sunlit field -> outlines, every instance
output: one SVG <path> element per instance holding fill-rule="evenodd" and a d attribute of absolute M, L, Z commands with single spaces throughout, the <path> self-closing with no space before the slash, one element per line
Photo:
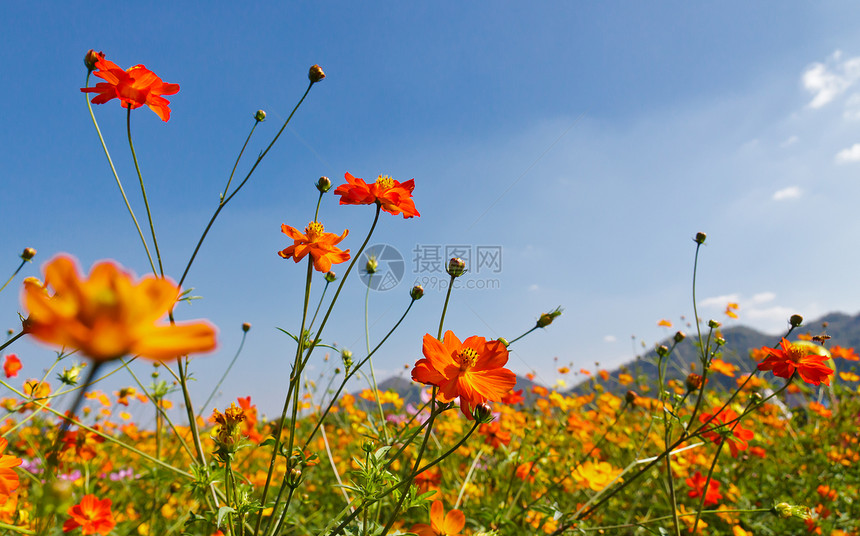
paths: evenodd
<path fill-rule="evenodd" d="M 466 306 L 468 293 L 457 295 L 456 281 L 473 269 L 464 258 L 445 259 L 445 298 L 437 319 L 414 344 L 418 356 L 407 372 L 421 394 L 380 390 L 373 363 L 426 290 L 417 284 L 403 298 L 401 319 L 370 336 L 366 313 L 351 319 L 369 331 L 364 349 L 348 351 L 334 345 L 340 327 L 332 319 L 343 288 L 363 286 L 378 273 L 377 260 L 363 253 L 379 237 L 378 222 L 401 226 L 447 207 L 422 204 L 421 191 L 433 187 L 407 177 L 357 177 L 345 169 L 342 176 L 310 180 L 293 194 L 304 201 L 313 220 L 271 222 L 283 232 L 282 266 L 305 291 L 294 306 L 302 322 L 285 330 L 291 358 L 281 394 L 283 409 L 263 419 L 251 392 L 234 400 L 194 405 L 188 385 L 218 343 L 214 324 L 194 316 L 185 279 L 216 221 L 254 177 L 260 163 L 278 150 L 282 133 L 326 75 L 319 65 L 309 67 L 307 87 L 284 122 L 260 135 L 256 128 L 268 119 L 264 110 L 253 113 L 221 192 L 183 272 L 166 273 L 143 170 L 133 143 L 135 117 L 154 112 L 170 129 L 171 97 L 181 89 L 143 66 L 120 67 L 102 52 L 88 51 L 82 69 L 81 106 L 92 120 L 74 127 L 93 132 L 94 149 L 107 158 L 105 172 L 120 191 L 150 272 L 137 276 L 113 259 L 82 267 L 73 252 L 37 252 L 28 246 L 17 259 L 3 259 L 10 275 L 1 291 L 20 294 L 21 322 L 2 343 L 4 416 L 0 446 L 0 528 L 4 534 L 222 535 L 241 536 L 616 534 L 641 535 L 860 535 L 860 417 L 858 353 L 830 342 L 840 334 L 807 329 L 800 314 L 786 318 L 786 332 L 769 346 L 749 349 L 739 365 L 725 359 L 721 319 L 699 318 L 642 356 L 657 373 L 631 366 L 621 371 L 557 368 L 563 382 L 552 388 L 520 379 L 509 369 L 509 350 L 544 330 L 565 329 L 565 304 L 545 311 L 511 311 L 523 328 L 503 339 L 465 331 L 445 318 L 450 308 Z M 25 356 L 15 344 L 28 338 L 57 351 L 40 379 L 19 376 Z M 687 243 L 693 292 L 707 234 L 691 228 Z M 672 370 L 676 346 L 693 341 L 698 356 L 689 370 Z M 98 121 L 108 115 L 123 118 L 127 136 L 103 132 Z M 333 210 L 348 211 L 349 229 L 325 225 Z M 128 385 L 116 391 L 101 389 L 100 379 L 117 374 Z M 307 366 L 320 353 L 333 366 L 325 376 Z M 134 176 L 119 176 L 114 161 L 132 162 Z M 272 372 L 246 364 L 244 374 L 263 376 Z M 738 304 L 726 303 L 725 316 L 736 317 Z M 260 151 L 245 149 L 267 135 Z M 194 387 L 217 393 L 221 383 Z M 24 277 L 31 262 L 38 277 Z"/>

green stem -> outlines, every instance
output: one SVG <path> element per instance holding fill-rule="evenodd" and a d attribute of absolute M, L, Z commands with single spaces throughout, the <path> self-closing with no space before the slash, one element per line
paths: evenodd
<path fill-rule="evenodd" d="M 4 350 L 5 348 L 9 346 L 22 336 L 26 334 L 26 331 L 23 330 L 2 344 L 0 344 L 0 351 Z"/>
<path fill-rule="evenodd" d="M 0 292 L 2 292 L 21 270 L 23 267 L 28 261 L 26 260 L 22 260 L 20 265 L 18 267 L 9 278 L 1 287 L 0 285 Z"/>
<path fill-rule="evenodd" d="M 255 122 L 244 143 L 239 153 L 232 169 L 224 190 L 224 191 L 221 195 L 221 201 L 225 198 L 229 189 L 230 184 L 233 178 L 238 165 L 249 142 L 256 128 L 259 125 L 260 121 L 255 115 Z"/>
<path fill-rule="evenodd" d="M 145 238 L 138 221 L 131 207 L 109 152 L 99 126 L 93 112 L 92 106 L 88 96 L 85 96 L 90 116 L 94 125 L 104 152 L 124 202 L 137 230 L 153 273 L 157 272 Z M 88 72 L 86 84 L 87 87 L 90 74 Z"/>
<path fill-rule="evenodd" d="M 151 212 L 142 176 L 133 143 L 131 132 L 130 120 L 131 114 L 131 107 L 127 107 L 127 132 L 129 144 L 136 172 L 138 176 L 142 194 L 142 198 L 145 206 L 151 233 L 158 263 L 159 273 L 163 278 L 164 270 L 155 231 Z"/>
<path fill-rule="evenodd" d="M 202 415 L 202 413 L 212 400 L 215 395 L 232 368 L 235 364 L 243 348 L 247 336 L 247 332 L 243 330 L 243 335 L 236 353 L 225 371 L 202 406 L 198 417 Z"/>
<path fill-rule="evenodd" d="M 387 444 L 389 440 L 384 411 L 380 399 L 378 386 L 373 365 L 372 359 L 368 359 L 368 363 L 372 382 L 372 387 L 380 419 L 380 425 L 382 429 L 384 442 Z M 372 271 L 369 275 L 366 287 L 366 291 L 364 307 L 365 333 L 366 343 L 366 349 L 369 355 L 371 350 L 370 344 L 369 323 L 369 297 L 373 275 Z"/>
<path fill-rule="evenodd" d="M 507 347 L 509 347 L 515 342 L 523 338 L 535 330 L 538 329 L 539 326 L 536 325 L 519 336 L 508 342 Z"/>

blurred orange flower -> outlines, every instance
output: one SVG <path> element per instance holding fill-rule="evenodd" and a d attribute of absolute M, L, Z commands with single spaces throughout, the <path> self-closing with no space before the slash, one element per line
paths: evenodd
<path fill-rule="evenodd" d="M 288 225 L 282 224 L 281 231 L 294 240 L 294 244 L 279 252 L 278 255 L 285 259 L 292 258 L 297 263 L 308 254 L 312 256 L 314 268 L 318 271 L 325 273 L 330 271 L 332 264 L 342 263 L 350 259 L 349 249 L 344 251 L 336 247 L 350 232 L 346 229 L 341 236 L 331 233 L 324 232 L 324 226 L 318 222 L 310 222 L 303 233 Z"/>
<path fill-rule="evenodd" d="M 692 489 L 688 493 L 688 497 L 695 498 L 705 495 L 704 505 L 716 505 L 723 497 L 719 490 L 720 482 L 712 479 L 707 485 L 707 489 L 704 488 L 707 480 L 698 470 L 693 477 L 685 479 L 685 483 Z"/>
<path fill-rule="evenodd" d="M 404 218 L 411 218 L 420 215 L 416 209 L 411 196 L 415 186 L 413 178 L 402 183 L 387 176 L 379 175 L 375 183 L 367 184 L 363 179 L 354 177 L 348 172 L 344 174 L 347 183 L 337 187 L 334 193 L 341 196 L 340 205 L 346 205 L 377 204 L 385 211 L 393 215 L 402 214 Z"/>
<path fill-rule="evenodd" d="M 462 413 L 471 421 L 473 407 L 488 401 L 500 401 L 516 385 L 516 375 L 504 367 L 508 359 L 508 350 L 500 341 L 486 341 L 484 337 L 472 336 L 461 342 L 449 329 L 441 342 L 427 333 L 423 340 L 423 353 L 425 358 L 418 361 L 412 371 L 412 380 L 428 385 L 435 385 L 439 387 L 437 398 L 443 402 L 450 402 L 459 396 Z"/>
<path fill-rule="evenodd" d="M 11 378 L 17 376 L 18 371 L 22 369 L 22 365 L 16 354 L 9 354 L 5 356 L 4 365 L 3 367 L 6 378 Z"/>
<path fill-rule="evenodd" d="M 847 348 L 836 345 L 831 348 L 831 354 L 834 358 L 838 357 L 847 360 L 852 361 L 856 361 L 860 360 L 860 355 L 859 357 L 852 347 Z"/>
<path fill-rule="evenodd" d="M 663 327 L 672 327 L 672 322 L 666 319 L 661 319 L 658 323 L 657 325 Z"/>
<path fill-rule="evenodd" d="M 716 372 L 718 372 L 729 377 L 734 377 L 738 367 L 719 358 L 713 358 L 710 364 L 710 369 Z"/>
<path fill-rule="evenodd" d="M 462 511 L 455 509 L 445 514 L 442 501 L 434 501 L 431 506 L 430 515 L 431 524 L 416 524 L 409 530 L 420 536 L 460 536 L 460 531 L 465 527 L 465 516 Z"/>
<path fill-rule="evenodd" d="M 168 121 L 170 116 L 169 101 L 161 96 L 177 94 L 180 88 L 178 84 L 165 84 L 159 77 L 142 65 L 136 65 L 125 71 L 112 62 L 102 58 L 94 64 L 97 70 L 92 74 L 106 81 L 97 83 L 95 87 L 80 88 L 83 93 L 99 93 L 92 100 L 92 104 L 103 104 L 115 98 L 120 99 L 122 107 L 134 109 L 146 105 L 164 121 Z"/>
<path fill-rule="evenodd" d="M 80 526 L 84 535 L 93 534 L 100 534 L 104 536 L 108 535 L 116 524 L 111 509 L 112 499 L 106 499 L 100 500 L 91 494 L 83 497 L 80 503 L 69 508 L 67 512 L 70 518 L 65 521 L 63 525 L 63 532 L 68 532 L 75 529 Z"/>
<path fill-rule="evenodd" d="M 5 504 L 12 494 L 19 487 L 19 479 L 18 475 L 12 468 L 23 464 L 21 459 L 11 455 L 2 454 L 5 450 L 8 444 L 6 438 L 0 438 L 0 505 Z"/>
<path fill-rule="evenodd" d="M 702 437 L 709 440 L 718 445 L 725 439 L 728 443 L 732 456 L 737 457 L 739 451 L 747 450 L 748 446 L 747 440 L 754 438 L 754 433 L 750 430 L 741 427 L 740 422 L 732 423 L 738 418 L 738 414 L 730 408 L 725 408 L 719 414 L 709 413 L 704 413 L 699 416 L 700 422 L 705 423 L 709 421 L 708 430 L 702 433 Z"/>
<path fill-rule="evenodd" d="M 44 285 L 33 278 L 25 280 L 22 300 L 30 315 L 25 322 L 25 331 L 42 342 L 76 349 L 97 363 L 113 360 L 128 355 L 137 355 L 156 360 L 168 360 L 192 353 L 212 351 L 215 347 L 215 328 L 205 320 L 164 326 L 156 323 L 174 306 L 180 294 L 179 288 L 169 280 L 150 276 L 135 281 L 114 262 L 108 261 L 97 263 L 85 279 L 79 275 L 75 261 L 67 256 L 58 256 L 44 266 L 45 281 Z"/>
<path fill-rule="evenodd" d="M 762 362 L 758 364 L 758 369 L 763 371 L 772 370 L 775 376 L 789 379 L 796 371 L 804 382 L 814 385 L 826 384 L 830 386 L 830 376 L 834 371 L 823 363 L 829 358 L 820 355 L 810 354 L 798 345 L 794 345 L 784 338 L 780 342 L 781 349 L 763 348 L 768 354 L 767 358 Z"/>

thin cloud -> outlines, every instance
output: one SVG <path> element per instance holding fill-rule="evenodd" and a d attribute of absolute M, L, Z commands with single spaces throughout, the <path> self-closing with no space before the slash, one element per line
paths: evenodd
<path fill-rule="evenodd" d="M 772 199 L 778 201 L 789 199 L 795 199 L 801 197 L 801 191 L 799 187 L 795 186 L 784 188 L 777 191 L 773 194 Z"/>
<path fill-rule="evenodd" d="M 725 307 L 727 303 L 731 302 L 736 303 L 739 301 L 739 294 L 731 294 L 712 297 L 707 298 L 701 301 L 699 305 L 702 307 Z"/>
<path fill-rule="evenodd" d="M 817 62 L 808 67 L 802 76 L 802 83 L 807 92 L 812 93 L 813 97 L 809 104 L 810 108 L 817 109 L 825 106 L 844 93 L 860 79 L 860 57 L 849 58 L 843 61 L 841 51 L 837 51 L 824 63 Z"/>
<path fill-rule="evenodd" d="M 850 147 L 839 151 L 835 157 L 836 163 L 847 163 L 860 161 L 860 143 L 856 143 Z"/>
<path fill-rule="evenodd" d="M 762 292 L 753 295 L 752 300 L 753 303 L 756 304 L 764 303 L 772 301 L 776 298 L 776 294 L 772 292 Z"/>
<path fill-rule="evenodd" d="M 780 147 L 784 148 L 789 147 L 799 142 L 799 137 L 795 135 L 792 135 L 780 144 Z"/>
<path fill-rule="evenodd" d="M 605 336 L 604 336 L 603 340 L 608 343 L 612 343 L 616 342 L 617 338 L 613 335 L 607 335 Z"/>

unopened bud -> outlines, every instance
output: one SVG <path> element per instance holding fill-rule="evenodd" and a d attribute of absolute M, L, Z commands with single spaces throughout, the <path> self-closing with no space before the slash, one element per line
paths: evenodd
<path fill-rule="evenodd" d="M 325 176 L 321 176 L 316 183 L 316 187 L 321 193 L 325 193 L 330 190 L 332 186 L 332 182 L 329 178 Z"/>
<path fill-rule="evenodd" d="M 703 382 L 703 378 L 699 374 L 692 373 L 687 376 L 685 383 L 686 388 L 688 392 L 693 392 L 698 390 L 702 388 Z"/>
<path fill-rule="evenodd" d="M 716 329 L 720 327 L 721 327 L 721 323 L 713 319 L 708 321 L 708 327 L 712 329 Z"/>
<path fill-rule="evenodd" d="M 374 443 L 369 440 L 367 440 L 363 442 L 361 447 L 364 452 L 369 453 L 373 451 L 374 447 Z"/>
<path fill-rule="evenodd" d="M 789 322 L 791 326 L 795 328 L 799 327 L 802 323 L 804 318 L 800 315 L 795 314 L 790 317 Z"/>
<path fill-rule="evenodd" d="M 378 267 L 378 263 L 377 259 L 375 255 L 369 256 L 365 266 L 365 272 L 369 274 L 373 274 L 377 272 Z"/>
<path fill-rule="evenodd" d="M 451 258 L 448 263 L 446 271 L 452 277 L 458 277 L 462 275 L 466 272 L 466 264 L 464 260 L 460 258 Z"/>
<path fill-rule="evenodd" d="M 638 397 L 638 393 L 632 390 L 628 390 L 625 396 L 625 399 L 628 404 L 633 404 Z"/>
<path fill-rule="evenodd" d="M 302 475 L 302 471 L 298 468 L 294 468 L 290 470 L 289 480 L 288 485 L 293 488 L 298 487 L 301 482 Z"/>
<path fill-rule="evenodd" d="M 424 291 L 423 286 L 419 285 L 415 285 L 410 291 L 410 296 L 413 300 L 417 300 L 421 299 L 424 295 Z"/>
<path fill-rule="evenodd" d="M 327 76 L 325 74 L 319 65 L 315 64 L 309 70 L 308 77 L 312 84 L 319 82 Z"/>
<path fill-rule="evenodd" d="M 247 333 L 251 328 L 251 324 L 247 322 L 244 322 L 241 327 L 243 332 Z"/>
<path fill-rule="evenodd" d="M 261 110 L 257 110 L 254 116 L 254 117 L 257 122 L 261 122 L 265 121 L 266 117 L 266 113 L 264 110 L 260 109 Z"/>
<path fill-rule="evenodd" d="M 700 245 L 704 243 L 706 239 L 706 234 L 702 232 L 698 232 L 695 237 L 694 240 L 697 244 L 701 244 Z"/>
<path fill-rule="evenodd" d="M 29 261 L 33 259 L 36 254 L 36 250 L 34 248 L 28 247 L 26 248 L 25 248 L 20 256 L 24 261 Z"/>
<path fill-rule="evenodd" d="M 506 338 L 502 337 L 496 339 L 505 346 L 506 349 L 508 347 L 510 343 L 509 342 Z"/>
<path fill-rule="evenodd" d="M 661 357 L 666 357 L 669 353 L 669 348 L 664 345 L 658 345 L 656 348 L 656 353 Z"/>
<path fill-rule="evenodd" d="M 344 366 L 347 371 L 352 367 L 353 363 L 352 356 L 352 352 L 346 349 L 341 351 L 341 356 Z"/>
<path fill-rule="evenodd" d="M 551 324 L 555 318 L 561 315 L 562 311 L 561 307 L 557 307 L 557 308 L 550 312 L 541 314 L 537 322 L 537 327 L 544 328 Z"/>
<path fill-rule="evenodd" d="M 716 336 L 718 337 L 715 337 L 714 341 L 717 346 L 722 346 L 726 344 L 726 339 L 720 336 Z"/>
<path fill-rule="evenodd" d="M 481 423 L 486 424 L 492 422 L 494 418 L 493 416 L 492 409 L 487 403 L 483 403 L 474 407 L 473 411 L 473 415 L 474 419 Z"/>
<path fill-rule="evenodd" d="M 335 281 L 337 278 L 336 273 L 333 271 L 328 271 L 325 275 L 324 277 L 326 281 L 330 283 Z"/>
<path fill-rule="evenodd" d="M 683 341 L 686 337 L 685 333 L 681 331 L 677 331 L 679 332 L 676 332 L 673 338 L 673 339 L 675 343 L 679 343 Z"/>
<path fill-rule="evenodd" d="M 103 52 L 95 52 L 92 48 L 85 54 L 84 62 L 89 71 L 91 72 L 96 69 L 96 63 L 105 57 Z"/>

